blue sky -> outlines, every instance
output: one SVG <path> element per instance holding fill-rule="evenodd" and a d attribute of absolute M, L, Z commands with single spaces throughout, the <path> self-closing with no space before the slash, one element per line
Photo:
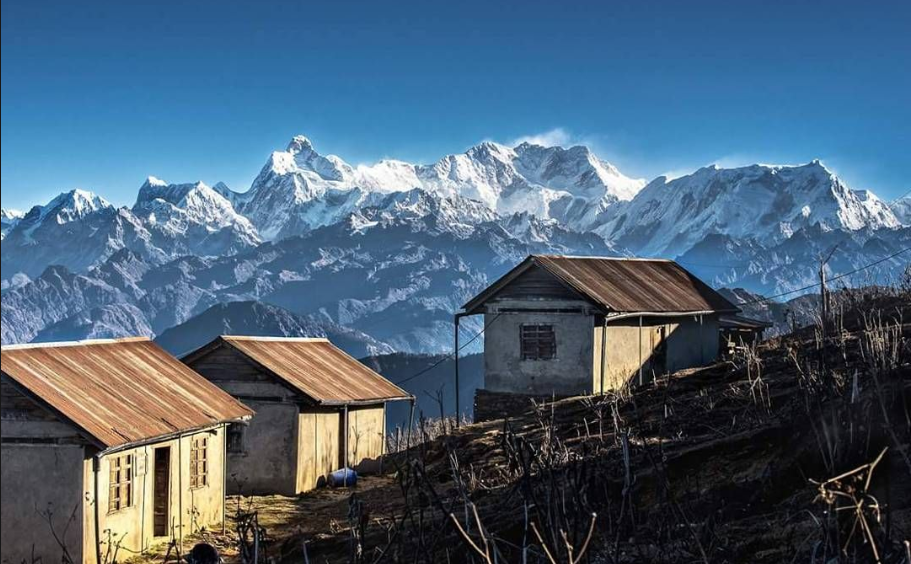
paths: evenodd
<path fill-rule="evenodd" d="M 388 157 L 427 162 L 485 139 L 506 141 L 547 132 L 563 141 L 585 141 L 628 175 L 649 178 L 670 171 L 679 174 L 713 162 L 729 165 L 763 162 L 799 163 L 819 157 L 856 188 L 870 188 L 888 200 L 911 190 L 907 172 L 911 145 L 911 2 L 880 3 L 711 1 L 551 2 L 229 2 L 72 2 L 2 2 L 2 159 L 2 206 L 24 208 L 75 187 L 90 189 L 119 204 L 131 204 L 141 181 L 150 174 L 174 182 L 223 180 L 236 189 L 246 189 L 272 150 L 283 147 L 294 133 L 307 134 L 320 152 L 338 154 L 353 164 Z"/>

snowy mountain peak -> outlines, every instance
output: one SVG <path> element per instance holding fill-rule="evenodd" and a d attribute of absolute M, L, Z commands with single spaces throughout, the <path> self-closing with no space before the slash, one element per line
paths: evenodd
<path fill-rule="evenodd" d="M 76 189 L 60 194 L 43 207 L 38 207 L 38 213 L 41 221 L 52 215 L 57 223 L 62 224 L 78 219 L 97 211 L 114 207 L 111 203 L 89 191 L 79 189 Z M 30 215 L 36 210 L 34 209 L 28 214 Z"/>
<path fill-rule="evenodd" d="M 4 221 L 20 219 L 23 217 L 24 213 L 18 210 L 2 208 L 0 208 L 0 216 Z"/>
<path fill-rule="evenodd" d="M 464 154 L 472 158 L 488 160 L 493 159 L 497 161 L 506 163 L 515 157 L 515 152 L 512 148 L 490 141 L 485 141 L 468 149 Z"/>
<path fill-rule="evenodd" d="M 23 213 L 17 210 L 8 209 L 4 208 L 0 208 L 0 240 L 5 239 L 7 233 L 15 227 L 24 215 Z"/>
<path fill-rule="evenodd" d="M 167 186 L 167 182 L 161 179 L 151 175 L 146 178 L 146 179 L 142 186 L 144 187 L 147 186 L 151 187 L 162 186 Z"/>
<path fill-rule="evenodd" d="M 316 181 L 340 182 L 351 176 L 352 168 L 346 163 L 334 155 L 324 156 L 318 153 L 309 139 L 301 134 L 292 138 L 285 151 L 275 151 L 263 171 L 282 175 L 287 174 L 298 174 Z"/>
<path fill-rule="evenodd" d="M 194 183 L 168 184 L 162 181 L 153 182 L 149 179 L 141 186 L 133 212 L 156 235 L 169 242 L 175 242 L 184 238 L 192 239 L 194 245 L 199 245 L 195 250 L 203 254 L 211 254 L 212 250 L 220 252 L 230 252 L 254 246 L 260 243 L 259 235 L 248 219 L 237 213 L 232 202 L 218 191 L 200 181 Z"/>
<path fill-rule="evenodd" d="M 888 204 L 891 210 L 902 225 L 907 226 L 911 226 L 911 196 L 904 196 L 904 197 L 894 200 Z"/>
<path fill-rule="evenodd" d="M 692 174 L 669 180 L 663 177 L 651 182 L 627 205 L 608 210 L 599 221 L 603 224 L 595 230 L 607 239 L 629 247 L 640 253 L 648 255 L 677 256 L 712 233 L 768 243 L 780 242 L 801 229 L 816 226 L 825 231 L 895 228 L 900 225 L 893 213 L 877 197 L 855 193 L 818 160 L 803 165 L 753 165 L 737 168 L 722 168 L 716 165 L 701 168 Z"/>
<path fill-rule="evenodd" d="M 211 199 L 218 200 L 223 198 L 218 192 L 201 181 L 190 183 L 172 184 L 156 179 L 156 182 L 149 182 L 155 177 L 150 177 L 140 188 L 137 198 L 137 204 L 159 199 L 180 207 L 185 207 L 187 197 L 194 193 L 204 194 L 204 197 Z"/>
<path fill-rule="evenodd" d="M 645 181 L 624 176 L 613 165 L 598 159 L 587 146 L 547 147 L 525 143 L 513 148 L 490 141 L 480 143 L 459 154 L 447 155 L 429 166 L 388 159 L 369 165 L 353 167 L 337 156 L 320 154 L 308 137 L 295 136 L 285 150 L 273 152 L 248 192 L 241 197 L 231 198 L 238 210 L 250 219 L 264 237 L 269 240 L 299 233 L 340 220 L 360 207 L 377 201 L 372 196 L 419 189 L 448 198 L 458 197 L 478 201 L 499 215 L 526 212 L 544 219 L 556 219 L 576 230 L 587 229 L 596 215 L 614 203 L 631 199 L 644 185 Z"/>
<path fill-rule="evenodd" d="M 297 135 L 292 138 L 287 147 L 286 151 L 292 154 L 300 153 L 306 151 L 313 151 L 313 145 L 309 138 L 303 135 Z"/>

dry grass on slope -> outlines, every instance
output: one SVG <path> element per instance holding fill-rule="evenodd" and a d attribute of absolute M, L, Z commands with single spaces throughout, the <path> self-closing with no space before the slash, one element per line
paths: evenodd
<path fill-rule="evenodd" d="M 782 562 L 905 562 L 911 530 L 911 462 L 908 457 L 911 434 L 911 307 L 906 295 L 859 300 L 854 308 L 843 308 L 829 328 L 830 338 L 822 344 L 817 327 L 773 340 L 730 361 L 661 378 L 646 387 L 612 395 L 569 399 L 531 407 L 522 417 L 467 426 L 393 456 L 385 465 L 393 473 L 345 499 L 344 519 L 317 517 L 274 541 L 269 554 L 283 561 L 302 562 L 304 544 L 309 562 Z"/>

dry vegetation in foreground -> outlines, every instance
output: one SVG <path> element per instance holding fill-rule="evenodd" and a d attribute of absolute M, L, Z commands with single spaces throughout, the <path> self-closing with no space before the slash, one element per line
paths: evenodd
<path fill-rule="evenodd" d="M 907 562 L 911 534 L 911 414 L 911 301 L 907 292 L 844 293 L 823 342 L 819 324 L 770 341 L 717 365 L 662 377 L 641 389 L 530 406 L 526 415 L 513 419 L 431 431 L 440 435 L 389 457 L 386 476 L 369 479 L 353 492 L 321 491 L 295 498 L 256 498 L 246 501 L 268 537 L 259 554 L 281 562 L 543 562 L 565 563 L 580 562 Z"/>
<path fill-rule="evenodd" d="M 665 376 L 644 387 L 604 396 L 572 398 L 533 406 L 521 417 L 454 428 L 453 422 L 420 421 L 409 448 L 401 431 L 390 438 L 401 451 L 387 457 L 385 476 L 365 477 L 355 490 L 320 490 L 295 498 L 278 497 L 232 498 L 228 514 L 234 514 L 227 535 L 208 533 L 201 537 L 219 547 L 227 562 L 253 562 L 255 536 L 257 562 L 396 562 L 557 563 L 708 562 L 911 563 L 911 338 L 911 292 L 905 291 L 841 292 L 823 340 L 820 324 L 764 343 L 716 365 Z M 142 560 L 162 562 L 162 552 Z"/>

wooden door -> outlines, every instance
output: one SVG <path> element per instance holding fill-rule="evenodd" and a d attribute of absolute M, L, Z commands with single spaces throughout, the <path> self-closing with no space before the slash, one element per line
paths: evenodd
<path fill-rule="evenodd" d="M 297 492 L 305 492 L 324 485 L 328 474 L 340 467 L 340 459 L 341 451 L 340 447 L 341 419 L 339 412 L 335 411 L 303 411 L 300 415 L 300 420 L 298 436 L 298 449 Z"/>
<path fill-rule="evenodd" d="M 169 446 L 154 449 L 154 482 L 153 501 L 154 505 L 153 528 L 153 535 L 157 537 L 169 536 L 170 506 L 170 463 L 171 455 Z"/>

